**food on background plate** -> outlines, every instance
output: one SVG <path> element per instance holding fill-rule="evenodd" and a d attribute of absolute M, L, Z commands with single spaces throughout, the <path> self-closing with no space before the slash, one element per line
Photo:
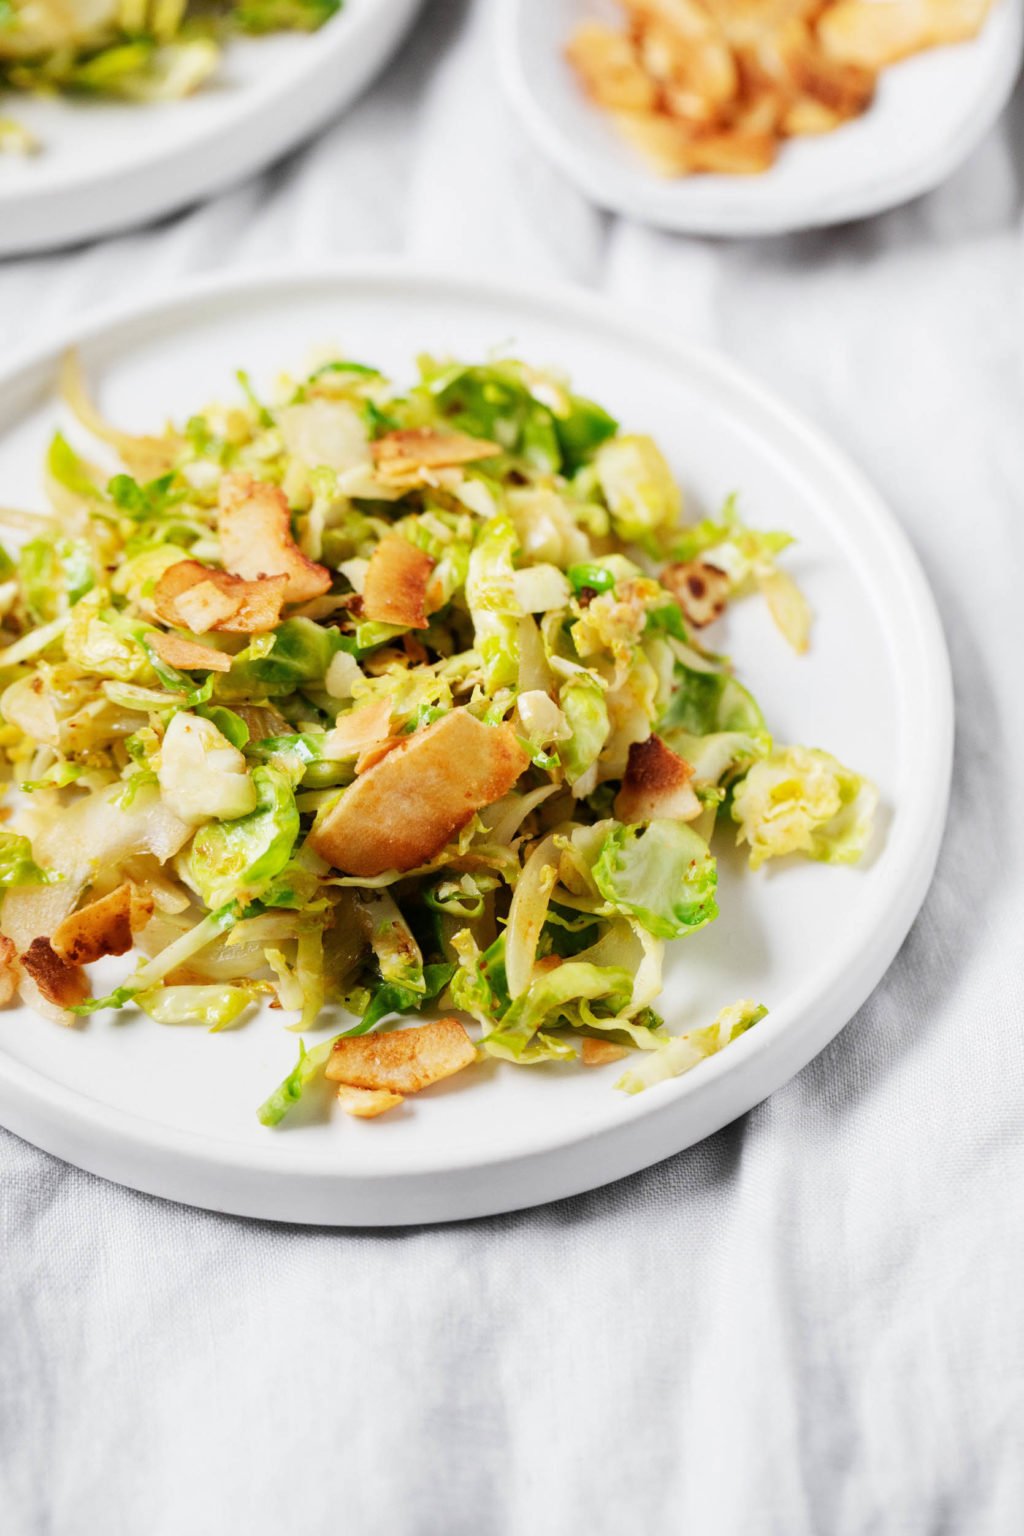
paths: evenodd
<path fill-rule="evenodd" d="M 255 35 L 285 30 L 315 31 L 341 8 L 343 0 L 224 0 L 211 6 L 189 0 L 0 0 L 0 97 L 6 91 L 48 95 L 61 91 L 87 97 L 112 97 L 135 101 L 166 101 L 189 95 L 206 83 L 218 68 L 224 39 L 232 33 Z M 18 121 L 0 115 L 0 152 L 31 153 L 40 145 Z"/>
<path fill-rule="evenodd" d="M 870 108 L 880 70 L 915 53 L 976 36 L 991 7 L 991 0 L 621 0 L 627 26 L 624 31 L 595 20 L 581 22 L 567 45 L 567 56 L 587 94 L 610 114 L 619 131 L 657 173 L 671 178 L 696 173 L 757 174 L 770 169 L 785 138 L 827 133 Z"/>
<path fill-rule="evenodd" d="M 318 1036 L 259 1112 L 275 1125 L 315 1082 L 333 1085 L 343 1112 L 372 1119 L 480 1059 L 600 1066 L 631 1055 L 619 1086 L 631 1092 L 688 1070 L 760 1021 L 764 1007 L 744 999 L 673 1036 L 656 1013 L 666 941 L 692 936 L 717 917 L 715 847 L 730 836 L 747 848 L 751 866 L 793 853 L 828 862 L 856 862 L 869 837 L 875 789 L 823 750 L 775 743 L 755 699 L 709 642 L 709 628 L 741 594 L 759 590 L 783 638 L 799 653 L 808 647 L 811 611 L 781 559 L 791 539 L 744 524 L 732 497 L 717 516 L 688 519 L 674 474 L 651 437 L 628 431 L 558 374 L 509 359 L 474 365 L 422 356 L 416 381 L 401 389 L 368 364 L 337 356 L 262 395 L 242 372 L 238 403 L 213 405 L 152 435 L 127 434 L 100 415 L 73 354 L 61 381 L 83 443 L 55 434 L 45 462 L 48 514 L 8 507 L 0 518 L 23 542 L 0 556 L 0 741 L 13 786 L 0 839 L 0 993 L 70 1026 L 100 1010 L 139 1010 L 160 1024 L 236 1028 L 263 1000 Z M 103 992 L 88 971 L 138 949 Z"/>

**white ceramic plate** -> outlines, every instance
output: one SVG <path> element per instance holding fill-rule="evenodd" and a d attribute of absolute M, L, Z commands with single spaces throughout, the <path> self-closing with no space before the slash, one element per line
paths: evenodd
<path fill-rule="evenodd" d="M 498 0 L 497 44 L 502 75 L 511 98 L 538 147 L 595 202 L 616 212 L 678 232 L 726 236 L 770 235 L 860 218 L 906 202 L 944 181 L 982 139 L 1007 102 L 1020 66 L 1022 27 L 1021 0 L 1000 0 L 977 40 L 923 54 L 882 72 L 876 101 L 864 116 L 823 137 L 789 141 L 772 170 L 756 177 L 702 176 L 666 181 L 652 174 L 597 107 L 587 100 L 564 57 L 565 43 L 582 19 L 622 19 L 614 0 Z"/>
<path fill-rule="evenodd" d="M 697 515 L 737 488 L 751 522 L 793 530 L 801 543 L 792 565 L 818 613 L 810 656 L 791 654 L 757 600 L 738 606 L 724 637 L 780 739 L 822 744 L 875 778 L 882 792 L 884 833 L 868 866 L 851 870 L 801 863 L 752 875 L 730 856 L 721 859 L 721 919 L 674 949 L 663 1005 L 672 1027 L 711 1019 L 723 1003 L 748 995 L 764 1001 L 772 1012 L 758 1027 L 686 1077 L 629 1099 L 612 1088 L 618 1070 L 482 1066 L 426 1092 L 380 1122 L 353 1122 L 316 1097 L 275 1133 L 259 1126 L 254 1110 L 294 1063 L 298 1042 L 271 1013 L 223 1035 L 97 1015 L 81 1030 L 65 1031 L 22 1010 L 0 1011 L 0 1121 L 44 1148 L 116 1181 L 194 1204 L 273 1219 L 367 1225 L 460 1218 L 538 1203 L 600 1185 L 678 1151 L 737 1117 L 790 1077 L 829 1041 L 883 975 L 918 910 L 932 873 L 944 821 L 951 759 L 952 706 L 948 662 L 934 604 L 903 534 L 868 485 L 818 434 L 727 362 L 670 340 L 604 303 L 569 291 L 527 291 L 378 263 L 295 277 L 204 283 L 165 303 L 97 319 L 58 344 L 77 340 L 108 415 L 128 428 L 144 430 L 230 392 L 236 366 L 269 380 L 284 366 L 302 367 L 312 346 L 336 345 L 403 378 L 419 349 L 479 358 L 497 344 L 570 370 L 578 388 L 608 405 L 627 427 L 652 431 L 665 447 Z M 56 345 L 5 367 L 0 375 L 0 500 L 39 506 L 41 456 L 61 413 L 52 398 Z"/>
<path fill-rule="evenodd" d="M 317 33 L 230 39 L 218 75 L 187 100 L 147 104 L 4 96 L 2 109 L 35 132 L 44 149 L 32 157 L 0 156 L 0 256 L 98 237 L 167 214 L 240 180 L 293 148 L 335 113 L 351 103 L 386 62 L 416 10 L 420 0 L 346 0 L 342 11 Z"/>

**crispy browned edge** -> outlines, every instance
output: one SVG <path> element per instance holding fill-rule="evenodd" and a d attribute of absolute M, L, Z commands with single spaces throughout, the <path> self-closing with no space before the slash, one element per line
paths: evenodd
<path fill-rule="evenodd" d="M 364 616 L 370 620 L 401 625 L 416 629 L 425 629 L 430 625 L 426 607 L 426 596 L 435 561 L 425 552 L 400 535 L 388 534 L 378 543 L 369 561 L 362 595 Z"/>
<path fill-rule="evenodd" d="M 81 967 L 67 965 L 55 952 L 48 938 L 37 937 L 20 958 L 21 967 L 35 983 L 44 999 L 62 1009 L 67 1009 L 86 1000 L 90 991 L 88 979 Z"/>
<path fill-rule="evenodd" d="M 666 793 L 687 786 L 694 774 L 690 764 L 669 748 L 661 738 L 653 734 L 644 741 L 632 743 L 629 748 L 626 772 L 622 782 L 622 788 L 636 794 Z"/>
<path fill-rule="evenodd" d="M 712 563 L 700 559 L 687 562 L 676 562 L 665 567 L 661 574 L 661 582 L 675 597 L 687 621 L 696 628 L 703 628 L 721 615 L 725 608 L 729 590 L 729 579 L 726 573 Z"/>

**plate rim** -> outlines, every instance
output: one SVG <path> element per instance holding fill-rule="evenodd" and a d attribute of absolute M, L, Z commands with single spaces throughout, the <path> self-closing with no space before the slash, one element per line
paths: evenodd
<path fill-rule="evenodd" d="M 112 170 L 101 163 L 52 184 L 0 189 L 0 257 L 42 252 L 131 230 L 204 201 L 239 184 L 298 148 L 326 123 L 345 112 L 374 81 L 407 32 L 424 0 L 363 0 L 357 8 L 338 12 L 319 31 L 303 37 L 310 46 L 306 61 L 274 80 L 269 76 L 240 90 L 218 122 L 184 138 L 169 135 L 156 152 L 133 164 Z M 333 90 L 336 67 L 351 57 L 350 69 L 339 89 Z M 253 128 L 254 113 L 269 120 L 271 131 Z M 124 110 L 146 111 L 143 104 L 125 104 Z"/>
<path fill-rule="evenodd" d="M 554 314 L 586 322 L 613 344 L 617 337 L 673 360 L 690 374 L 709 376 L 802 448 L 806 464 L 844 487 L 886 549 L 908 597 L 902 615 L 913 627 L 919 670 L 915 731 L 927 744 L 933 771 L 929 790 L 904 810 L 888 853 L 912 847 L 899 887 L 885 905 L 885 923 L 875 917 L 868 941 L 850 946 L 849 964 L 819 967 L 765 1022 L 688 1076 L 625 1102 L 618 1100 L 614 1124 L 598 1123 L 566 1141 L 555 1132 L 519 1151 L 450 1153 L 444 1162 L 394 1161 L 347 1176 L 345 1170 L 280 1165 L 269 1141 L 265 1150 L 162 1124 L 78 1093 L 0 1051 L 0 1122 L 40 1147 L 119 1183 L 194 1205 L 284 1221 L 375 1226 L 465 1218 L 539 1204 L 613 1181 L 685 1148 L 754 1107 L 826 1047 L 880 982 L 913 923 L 930 885 L 943 836 L 950 788 L 954 728 L 952 674 L 939 614 L 919 560 L 894 512 L 839 446 L 756 377 L 716 349 L 667 336 L 648 314 L 571 285 L 518 283 L 397 257 L 310 264 L 288 275 L 272 268 L 207 275 L 179 285 L 163 296 L 107 305 L 64 324 L 46 337 L 16 350 L 0 369 L 0 392 L 27 387 L 70 345 L 105 344 L 131 351 L 131 332 L 220 299 L 243 305 L 320 286 L 338 289 L 364 284 L 422 286 L 469 303 L 499 301 L 513 311 Z M 516 1169 L 544 1164 L 543 1193 L 525 1193 Z M 220 1183 L 196 1199 L 193 1181 L 198 1173 Z M 680 1103 L 693 1098 L 686 1130 L 673 1123 Z M 802 995 L 810 993 L 823 1024 L 810 1017 Z M 382 1185 L 391 1186 L 387 1213 L 379 1205 Z"/>
<path fill-rule="evenodd" d="M 689 208 L 681 198 L 678 208 L 660 204 L 658 197 L 674 184 L 645 176 L 640 164 L 634 183 L 605 183 L 600 173 L 600 161 L 577 151 L 530 87 L 518 43 L 518 18 L 528 0 L 496 0 L 493 18 L 493 43 L 504 92 L 536 149 L 582 193 L 604 210 L 668 232 L 714 237 L 775 237 L 856 221 L 903 206 L 940 186 L 981 143 L 1008 105 L 1024 59 L 1024 7 L 1021 0 L 1002 0 L 1011 44 L 1002 53 L 989 92 L 973 119 L 958 133 L 948 133 L 924 160 L 888 177 L 874 196 L 837 186 L 823 189 L 814 209 L 802 212 L 736 207 L 720 212 Z"/>

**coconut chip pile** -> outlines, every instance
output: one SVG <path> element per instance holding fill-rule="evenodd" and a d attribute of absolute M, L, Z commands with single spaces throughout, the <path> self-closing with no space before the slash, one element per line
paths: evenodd
<path fill-rule="evenodd" d="M 881 70 L 920 51 L 969 39 L 978 34 L 991 7 L 991 0 L 619 0 L 625 13 L 625 29 L 590 20 L 576 28 L 566 53 L 585 91 L 656 173 L 671 178 L 697 173 L 758 174 L 772 167 L 784 139 L 828 133 L 869 109 Z"/>

